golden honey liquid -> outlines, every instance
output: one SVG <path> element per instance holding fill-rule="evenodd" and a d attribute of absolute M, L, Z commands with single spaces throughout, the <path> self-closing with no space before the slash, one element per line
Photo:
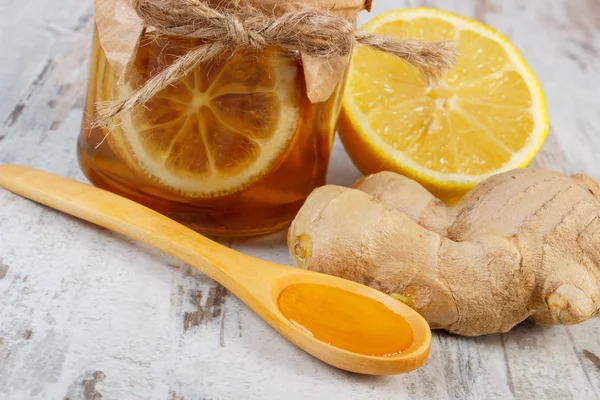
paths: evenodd
<path fill-rule="evenodd" d="M 390 356 L 398 354 L 406 350 L 414 343 L 414 332 L 406 320 L 378 301 L 341 289 L 329 286 L 316 284 L 293 284 L 283 290 L 279 297 L 278 304 L 284 316 L 294 324 L 312 335 L 317 339 L 336 347 L 356 353 L 372 356 Z"/>
<path fill-rule="evenodd" d="M 222 193 L 190 193 L 170 186 L 138 165 L 136 153 L 128 150 L 119 150 L 119 126 L 109 130 L 92 126 L 96 115 L 96 102 L 105 101 L 118 95 L 115 74 L 107 61 L 96 35 L 93 48 L 90 78 L 83 123 L 78 145 L 80 165 L 85 174 L 95 185 L 132 199 L 205 234 L 229 236 L 265 233 L 281 228 L 289 223 L 312 190 L 324 184 L 340 103 L 341 91 L 339 87 L 327 102 L 312 104 L 307 97 L 301 62 L 294 54 L 283 55 L 288 70 L 292 65 L 294 78 L 286 85 L 296 85 L 297 101 L 296 115 L 286 117 L 295 120 L 293 134 L 285 146 L 257 178 L 241 189 Z M 174 59 L 173 48 L 165 47 L 165 41 L 147 37 L 142 40 L 135 64 L 135 79 L 142 83 Z M 185 93 L 178 92 L 178 85 L 164 91 L 161 98 L 134 114 L 133 122 L 143 127 L 153 124 L 158 128 L 152 130 L 153 140 L 160 144 L 160 123 L 169 117 L 170 108 L 183 100 L 192 102 Z M 236 95 L 223 103 L 222 116 L 231 116 L 237 121 L 249 121 L 247 126 L 257 131 L 253 133 L 259 136 L 262 125 L 261 114 L 269 115 L 269 110 L 255 106 L 251 97 Z M 185 149 L 187 158 L 183 161 L 173 156 L 168 162 L 172 165 L 185 164 L 187 170 L 179 174 L 184 178 L 195 173 L 207 163 L 195 136 L 185 131 L 178 142 L 170 145 L 172 150 Z M 252 150 L 232 140 L 228 142 L 217 137 L 213 149 L 213 164 L 218 163 L 226 168 L 250 168 L 235 164 Z M 201 81 L 206 80 L 225 63 L 231 63 L 230 53 L 214 63 L 214 68 L 199 68 L 194 74 L 204 74 Z M 257 56 L 248 55 L 240 58 L 232 68 L 242 72 L 256 66 Z M 210 129 L 215 118 L 199 112 L 193 121 Z M 224 87 L 236 91 L 253 91 L 250 87 Z M 273 110 L 282 109 L 281 116 L 285 117 L 285 108 L 273 102 Z M 210 184 L 209 180 L 199 180 L 198 188 Z M 277 125 L 268 121 L 263 124 L 269 127 Z M 197 159 L 193 158 L 194 150 L 198 149 Z M 247 127 L 236 122 L 241 130 Z M 162 160 L 161 152 L 155 159 Z M 169 96 L 173 96 L 173 102 L 169 102 Z M 188 43 L 190 48 L 196 43 Z"/>

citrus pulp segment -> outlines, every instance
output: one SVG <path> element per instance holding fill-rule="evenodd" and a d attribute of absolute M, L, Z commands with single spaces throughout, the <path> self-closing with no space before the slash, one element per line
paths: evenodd
<path fill-rule="evenodd" d="M 294 137 L 300 117 L 300 85 L 297 61 L 289 54 L 276 50 L 262 52 L 239 51 L 222 57 L 216 61 L 201 65 L 181 81 L 166 88 L 129 115 L 123 117 L 118 127 L 112 132 L 110 144 L 130 167 L 142 172 L 151 180 L 172 192 L 195 198 L 219 196 L 239 191 L 251 185 L 278 165 Z M 155 39 L 142 41 L 128 85 L 123 85 L 118 93 L 122 99 L 195 44 L 192 40 Z"/>
<path fill-rule="evenodd" d="M 443 11 L 425 8 L 392 11 L 381 15 L 364 26 L 365 31 L 400 37 L 430 41 L 446 40 L 456 42 L 458 50 L 457 65 L 442 77 L 438 84 L 428 84 L 415 68 L 392 56 L 359 46 L 355 51 L 344 96 L 342 116 L 340 122 L 340 136 L 348 152 L 359 169 L 366 174 L 387 170 L 401 172 L 419 181 L 439 196 L 448 197 L 462 193 L 493 174 L 528 165 L 541 146 L 547 134 L 548 124 L 544 98 L 538 81 L 516 49 L 506 38 L 481 23 Z"/>

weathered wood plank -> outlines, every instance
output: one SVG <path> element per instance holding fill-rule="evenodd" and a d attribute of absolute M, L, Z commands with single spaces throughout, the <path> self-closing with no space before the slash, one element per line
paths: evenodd
<path fill-rule="evenodd" d="M 597 178 L 600 171 L 591 161 L 600 144 L 585 131 L 577 128 L 576 121 L 582 119 L 599 129 L 600 125 L 589 112 L 594 109 L 585 105 L 594 95 L 588 89 L 590 82 L 597 81 L 597 76 L 591 76 L 587 71 L 598 67 L 599 60 L 596 54 L 588 53 L 571 44 L 571 34 L 586 29 L 586 43 L 600 39 L 600 26 L 596 26 L 595 32 L 585 25 L 590 13 L 583 1 L 566 2 L 550 7 L 538 2 L 513 1 L 495 5 L 495 13 L 489 14 L 487 22 L 498 27 L 509 36 L 527 57 L 529 63 L 538 76 L 546 92 L 551 126 L 551 131 L 546 144 L 534 162 L 534 166 L 556 169 L 566 173 L 585 172 Z M 590 365 L 583 360 L 582 351 L 585 346 L 596 349 L 599 344 L 594 335 L 575 335 L 574 331 L 600 328 L 600 320 L 596 319 L 577 327 L 567 328 L 541 328 L 527 323 L 502 336 L 508 364 L 510 368 L 512 384 L 519 398 L 529 399 L 546 398 L 598 398 L 600 393 Z M 545 37 L 549 40 L 531 40 L 527 30 L 536 32 L 536 37 Z M 545 368 L 553 357 L 562 368 Z M 517 12 L 522 16 L 518 21 L 509 17 Z M 571 14 L 571 18 L 563 19 L 565 13 Z M 571 52 L 578 54 L 575 58 L 567 55 Z M 572 101 L 564 101 L 570 97 Z"/>
<path fill-rule="evenodd" d="M 54 60 L 69 50 L 82 35 L 82 29 L 87 26 L 92 16 L 92 7 L 89 1 L 62 0 L 59 5 L 55 2 L 46 2 L 42 0 L 3 2 L 0 12 L 0 37 L 6 38 L 3 42 L 2 62 L 0 66 L 0 91 L 3 95 L 3 100 L 0 104 L 0 120 L 6 127 L 14 124 L 19 119 L 39 85 L 47 78 L 49 72 L 54 69 Z"/>

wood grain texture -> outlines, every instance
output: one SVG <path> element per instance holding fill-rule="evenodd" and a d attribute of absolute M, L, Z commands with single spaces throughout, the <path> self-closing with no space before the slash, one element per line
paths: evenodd
<path fill-rule="evenodd" d="M 355 376 L 324 365 L 288 343 L 231 295 L 217 295 L 222 289 L 205 276 L 148 247 L 26 201 L 0 191 L 0 399 L 140 399 L 319 398 L 376 399 L 600 398 L 600 370 L 594 361 L 600 354 L 600 318 L 572 327 L 541 328 L 526 323 L 507 334 L 471 339 L 436 332 L 430 358 L 424 367 L 407 375 L 384 377 Z M 0 0 L 0 37 L 5 38 L 0 69 L 0 163 L 17 162 L 84 181 L 76 162 L 75 139 L 80 125 L 92 25 L 90 0 Z M 534 164 L 571 173 L 582 172 L 600 178 L 596 154 L 600 151 L 600 118 L 596 94 L 600 79 L 600 5 L 597 0 L 528 1 L 524 0 L 374 0 L 373 14 L 404 6 L 434 6 L 483 20 L 508 36 L 518 46 L 541 81 L 547 97 L 552 134 Z M 290 263 L 283 232 L 264 237 L 226 242 L 231 248 L 280 263 Z M 350 185 L 359 175 L 337 142 L 329 175 L 330 183 Z M 185 329 L 186 315 L 200 311 L 212 315 Z M 372 16 L 360 15 L 363 22 Z"/>

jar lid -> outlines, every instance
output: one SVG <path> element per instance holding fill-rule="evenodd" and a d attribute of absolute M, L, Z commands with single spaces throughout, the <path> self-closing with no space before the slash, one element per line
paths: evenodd
<path fill-rule="evenodd" d="M 132 8 L 129 0 L 94 0 L 96 23 L 100 44 L 110 65 L 117 74 L 119 84 L 126 82 L 135 58 L 139 41 L 144 29 L 142 21 Z M 348 66 L 350 55 L 325 59 L 311 57 L 305 54 L 301 54 L 306 82 L 308 98 L 313 102 L 319 102 L 327 100 L 332 94 Z M 326 10 L 353 21 L 358 12 L 365 9 L 370 10 L 371 0 L 295 0 L 294 5 L 305 4 L 307 8 L 314 8 Z M 284 13 L 286 4 L 278 0 L 248 0 L 259 8 L 270 14 L 279 11 Z M 220 7 L 228 5 L 222 0 L 207 0 L 209 5 L 213 2 Z"/>

